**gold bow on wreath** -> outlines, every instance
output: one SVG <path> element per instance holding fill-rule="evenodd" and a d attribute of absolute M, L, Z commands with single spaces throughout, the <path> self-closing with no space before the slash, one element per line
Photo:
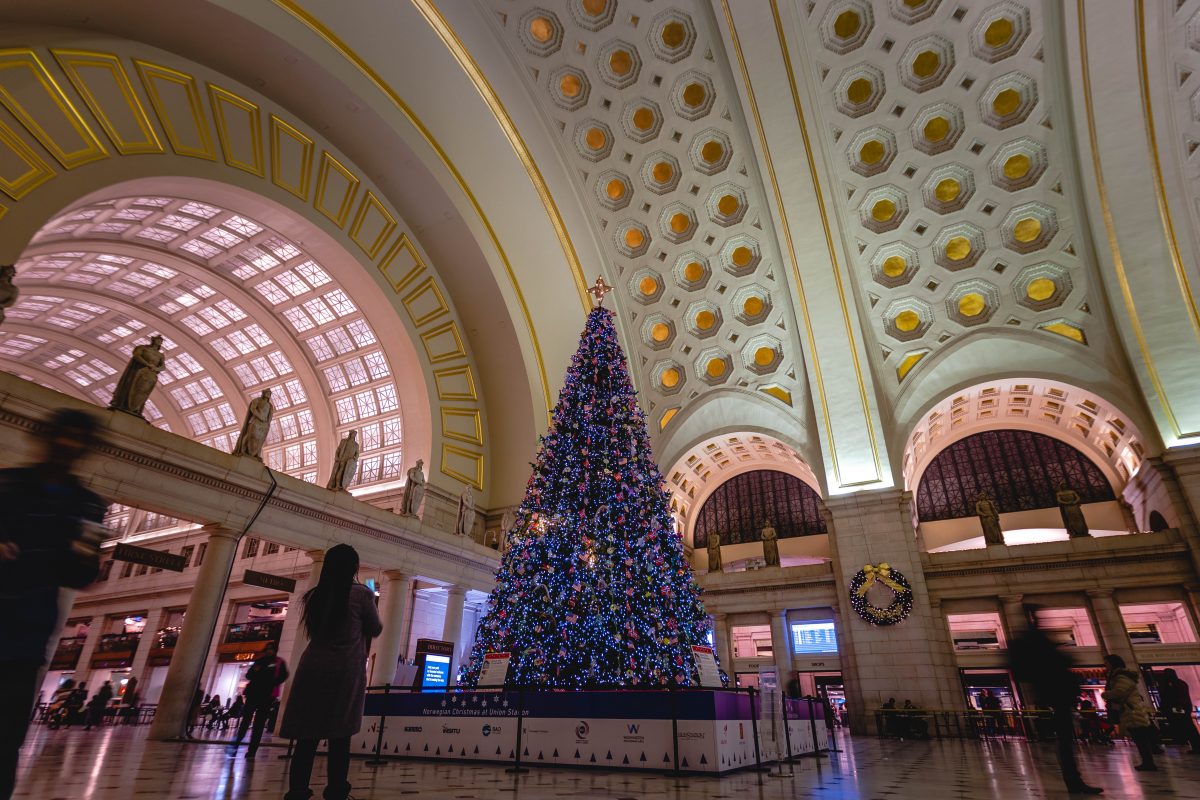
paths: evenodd
<path fill-rule="evenodd" d="M 903 594 L 907 590 L 892 578 L 890 565 L 886 562 L 882 562 L 878 565 L 865 564 L 863 568 L 865 579 L 857 591 L 857 596 L 865 596 L 877 580 L 898 594 Z"/>

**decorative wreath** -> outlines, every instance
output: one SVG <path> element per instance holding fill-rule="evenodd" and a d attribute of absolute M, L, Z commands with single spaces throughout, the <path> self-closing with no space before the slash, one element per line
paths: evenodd
<path fill-rule="evenodd" d="M 901 573 L 884 562 L 877 565 L 868 564 L 854 576 L 850 588 L 850 602 L 857 614 L 868 623 L 879 626 L 893 625 L 903 621 L 911 611 L 913 603 L 913 593 L 910 585 Z M 877 581 L 893 591 L 894 597 L 892 603 L 885 608 L 875 607 L 866 596 L 871 588 Z"/>

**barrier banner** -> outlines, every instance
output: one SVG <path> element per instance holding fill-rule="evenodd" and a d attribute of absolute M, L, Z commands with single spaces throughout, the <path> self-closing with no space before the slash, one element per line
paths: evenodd
<path fill-rule="evenodd" d="M 512 762 L 515 758 L 517 723 L 522 724 L 522 760 L 532 764 L 564 764 L 613 768 L 665 770 L 672 768 L 672 710 L 677 715 L 680 768 L 690 772 L 723 773 L 754 764 L 754 749 L 749 698 L 746 694 L 691 690 L 678 692 L 652 691 L 529 692 L 519 697 L 517 691 L 485 691 L 426 694 L 367 694 L 363 728 L 352 744 L 360 753 L 374 752 L 382 717 L 386 717 L 380 755 L 443 759 Z M 798 708 L 790 724 L 795 752 L 801 752 L 801 742 L 811 741 L 811 725 Z"/>

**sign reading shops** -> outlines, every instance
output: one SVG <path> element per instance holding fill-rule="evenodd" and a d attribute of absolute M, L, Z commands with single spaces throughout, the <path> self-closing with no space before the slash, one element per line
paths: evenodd
<path fill-rule="evenodd" d="M 272 574 L 246 569 L 243 575 L 243 584 L 283 591 L 289 593 L 294 593 L 296 586 L 296 580 Z"/>
<path fill-rule="evenodd" d="M 177 572 L 183 572 L 187 564 L 187 559 L 183 556 L 122 543 L 118 543 L 113 553 L 113 560 L 124 561 Z"/>

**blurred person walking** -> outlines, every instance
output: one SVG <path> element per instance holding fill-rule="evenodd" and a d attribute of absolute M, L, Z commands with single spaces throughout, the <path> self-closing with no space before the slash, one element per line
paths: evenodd
<path fill-rule="evenodd" d="M 0 694 L 0 800 L 9 800 L 13 791 L 19 750 L 26 736 L 40 668 L 45 662 L 49 642 L 59 624 L 58 594 L 61 587 L 79 589 L 91 583 L 99 573 L 99 547 L 106 504 L 100 497 L 86 488 L 72 472 L 95 444 L 98 421 L 88 413 L 64 408 L 53 413 L 38 435 L 39 460 L 31 466 L 0 471 L 0 508 L 5 509 L 0 522 L 0 684 L 4 689 Z"/>
<path fill-rule="evenodd" d="M 1166 716 L 1168 728 L 1172 739 L 1179 744 L 1191 744 L 1190 754 L 1200 754 L 1200 734 L 1197 730 L 1194 720 L 1194 708 L 1188 684 L 1179 677 L 1174 669 L 1165 669 L 1158 683 L 1162 709 Z"/>
<path fill-rule="evenodd" d="M 1030 698 L 1038 707 L 1049 708 L 1056 741 L 1056 753 L 1068 793 L 1099 795 L 1104 792 L 1101 788 L 1088 785 L 1081 776 L 1075 756 L 1074 745 L 1075 734 L 1074 713 L 1080 689 L 1080 681 L 1071 668 L 1072 662 L 1045 633 L 1039 629 L 1035 612 L 1028 610 L 1029 624 L 1027 630 L 1016 637 L 1008 646 L 1012 672 L 1018 682 L 1031 687 L 1034 697 Z"/>
<path fill-rule="evenodd" d="M 306 800 L 313 795 L 309 786 L 317 746 L 321 740 L 328 740 L 326 800 L 347 800 L 351 787 L 348 781 L 350 738 L 361 728 L 366 684 L 366 663 L 371 639 L 383 631 L 372 590 L 356 581 L 359 564 L 358 553 L 349 545 L 339 543 L 326 553 L 318 584 L 305 595 L 302 622 L 310 640 L 298 664 L 279 734 L 296 741 L 285 800 Z"/>
<path fill-rule="evenodd" d="M 249 746 L 245 758 L 254 758 L 259 747 L 265 727 L 282 685 L 289 675 L 285 660 L 278 656 L 274 642 L 267 645 L 263 652 L 247 671 L 248 683 L 244 691 L 245 702 L 240 711 L 241 716 L 234 745 L 235 750 L 241 744 L 253 720 L 253 727 Z"/>

